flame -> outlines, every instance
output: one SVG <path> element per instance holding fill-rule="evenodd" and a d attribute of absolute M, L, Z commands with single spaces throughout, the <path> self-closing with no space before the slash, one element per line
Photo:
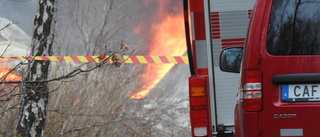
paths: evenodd
<path fill-rule="evenodd" d="M 11 73 L 7 75 L 7 73 L 11 70 L 7 68 L 0 68 L 0 77 L 2 81 L 4 79 L 6 81 L 20 81 L 21 79 L 21 77 L 17 75 L 13 74 L 11 74 Z"/>
<path fill-rule="evenodd" d="M 184 29 L 183 20 L 184 22 L 183 12 L 179 13 L 178 15 L 164 14 L 163 9 L 165 4 L 160 2 L 159 7 L 158 13 L 165 17 L 160 23 L 151 25 L 150 32 L 154 32 L 149 46 L 151 46 L 149 56 L 179 56 L 183 55 L 186 51 Z M 148 64 L 146 71 L 142 76 L 148 83 L 144 86 L 142 90 L 132 95 L 131 98 L 136 99 L 141 99 L 145 97 L 161 80 L 171 69 L 175 65 L 171 64 Z M 145 24 L 141 24 L 134 29 L 134 33 L 141 33 L 141 27 Z M 145 0 L 146 3 L 149 0 Z"/>
<path fill-rule="evenodd" d="M 0 67 L 0 80 L 3 81 L 1 80 L 10 81 L 20 81 L 21 79 L 21 77 L 12 73 L 14 71 L 10 72 L 11 71 L 8 67 L 10 66 L 9 61 L 6 59 L 1 59 L 0 62 L 2 65 L 2 67 Z"/>
<path fill-rule="evenodd" d="M 14 74 L 15 72 L 16 71 L 9 68 L 11 68 L 8 59 L 0 59 L 0 65 L 1 63 L 0 70 L 0 81 L 4 82 L 7 81 L 20 81 L 23 79 L 18 75 Z M 0 84 L 0 88 L 3 90 L 0 93 L 0 100 L 4 100 L 8 99 L 11 94 L 15 94 L 16 93 L 12 92 L 18 85 L 17 86 L 13 86 L 16 84 Z"/>
<path fill-rule="evenodd" d="M 79 97 L 73 97 L 72 99 L 72 103 L 74 106 L 78 104 L 79 102 L 80 104 L 80 100 L 81 101 Z"/>

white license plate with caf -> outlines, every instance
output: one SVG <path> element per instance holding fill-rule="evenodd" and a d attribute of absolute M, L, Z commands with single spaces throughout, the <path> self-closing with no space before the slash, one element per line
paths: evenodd
<path fill-rule="evenodd" d="M 290 84 L 286 85 L 282 85 L 281 87 L 282 91 L 282 101 L 293 102 L 320 102 L 320 84 Z"/>

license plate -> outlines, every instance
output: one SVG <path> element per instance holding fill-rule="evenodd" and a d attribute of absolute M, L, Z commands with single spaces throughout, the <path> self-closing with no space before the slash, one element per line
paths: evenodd
<path fill-rule="evenodd" d="M 282 90 L 282 101 L 293 102 L 320 102 L 320 84 L 292 84 L 288 85 L 283 85 L 281 86 Z"/>

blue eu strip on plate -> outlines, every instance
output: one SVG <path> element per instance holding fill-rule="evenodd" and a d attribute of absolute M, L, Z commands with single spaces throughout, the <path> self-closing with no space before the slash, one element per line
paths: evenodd
<path fill-rule="evenodd" d="M 289 92 L 288 94 L 289 89 L 288 91 L 289 85 L 282 85 L 282 99 L 288 99 L 289 97 Z"/>

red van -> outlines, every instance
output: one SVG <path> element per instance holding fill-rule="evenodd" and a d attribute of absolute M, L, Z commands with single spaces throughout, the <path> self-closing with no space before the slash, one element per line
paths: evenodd
<path fill-rule="evenodd" d="M 240 72 L 241 77 L 236 107 L 235 108 L 235 137 L 297 137 L 301 136 L 308 137 L 320 137 L 320 0 L 257 0 L 251 19 L 246 41 L 245 47 L 236 47 L 224 49 L 221 54 L 220 61 L 220 70 L 228 72 Z"/>

